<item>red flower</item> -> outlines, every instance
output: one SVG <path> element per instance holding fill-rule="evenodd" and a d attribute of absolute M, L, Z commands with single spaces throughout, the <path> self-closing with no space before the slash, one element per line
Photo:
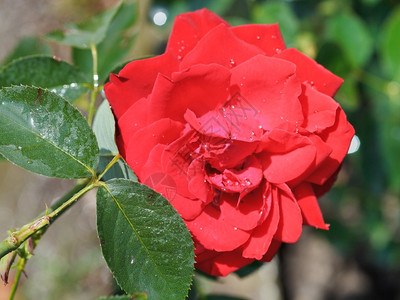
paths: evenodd
<path fill-rule="evenodd" d="M 192 235 L 196 250 L 196 268 L 213 275 L 226 275 L 256 260 L 270 261 L 282 242 L 291 243 L 298 241 L 304 224 L 327 230 L 316 198 L 330 188 L 348 148 L 354 132 L 339 104 L 331 98 L 342 83 L 341 79 L 295 49 L 286 49 L 278 25 L 245 25 L 233 27 L 210 11 L 203 9 L 180 15 L 176 19 L 165 53 L 157 57 L 131 62 L 117 75 L 112 74 L 104 90 L 118 121 L 117 142 L 121 153 L 141 181 L 164 195 L 181 215 Z"/>

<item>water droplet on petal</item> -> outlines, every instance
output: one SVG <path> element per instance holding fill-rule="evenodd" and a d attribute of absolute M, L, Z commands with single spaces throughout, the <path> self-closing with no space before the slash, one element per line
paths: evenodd
<path fill-rule="evenodd" d="M 276 47 L 275 52 L 278 54 L 282 52 L 282 50 L 278 48 L 277 48 Z"/>
<path fill-rule="evenodd" d="M 261 37 L 257 35 L 256 38 L 258 40 L 262 39 L 261 38 Z"/>
<path fill-rule="evenodd" d="M 235 232 L 238 228 L 236 227 L 234 227 Z"/>
<path fill-rule="evenodd" d="M 231 57 L 230 62 L 231 67 L 234 67 L 236 63 L 234 59 L 232 58 Z"/>
<path fill-rule="evenodd" d="M 22 150 L 22 147 L 20 146 L 18 146 L 18 150 Z"/>
<path fill-rule="evenodd" d="M 271 37 L 272 39 L 276 39 L 278 37 L 276 35 L 272 35 Z"/>

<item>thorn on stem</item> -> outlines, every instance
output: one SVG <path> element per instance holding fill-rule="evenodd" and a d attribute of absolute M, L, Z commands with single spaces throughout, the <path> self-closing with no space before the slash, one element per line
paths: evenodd
<path fill-rule="evenodd" d="M 38 99 L 41 105 L 42 103 L 42 97 L 41 99 L 42 93 L 42 91 L 39 87 L 38 90 L 37 96 L 35 100 L 35 108 L 37 104 Z"/>

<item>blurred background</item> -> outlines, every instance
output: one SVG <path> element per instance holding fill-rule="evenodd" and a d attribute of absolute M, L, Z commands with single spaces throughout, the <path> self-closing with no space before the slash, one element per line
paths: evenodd
<path fill-rule="evenodd" d="M 197 294 L 192 292 L 191 299 L 255 299 L 336 300 L 400 299 L 400 3 L 396 0 L 288 0 L 284 1 L 228 0 L 198 0 L 188 1 L 147 0 L 143 1 L 127 1 L 127 7 L 119 12 L 99 50 L 99 69 L 106 75 L 120 62 L 162 53 L 175 15 L 207 6 L 234 25 L 249 23 L 279 23 L 287 46 L 297 48 L 343 78 L 345 82 L 335 98 L 340 103 L 354 127 L 357 135 L 334 188 L 319 201 L 327 223 L 332 224 L 328 232 L 306 227 L 299 243 L 283 246 L 278 257 L 268 264 L 256 265 L 222 279 L 214 280 L 196 274 Z M 93 299 L 112 293 L 115 289 L 112 278 L 101 255 L 96 229 L 94 193 L 89 193 L 52 225 L 35 250 L 35 254 L 26 267 L 28 278 L 23 278 L 16 299 Z M 90 60 L 80 59 L 86 54 L 45 41 L 43 35 L 62 26 L 66 22 L 80 22 L 118 2 L 110 0 L 0 0 L 0 66 L 18 57 L 33 54 L 55 55 L 78 66 L 84 70 L 90 70 Z M 33 219 L 73 186 L 72 181 L 47 178 L 27 172 L 4 161 L 0 161 L 0 239 L 6 238 L 8 228 L 19 227 Z M 0 299 L 7 299 L 11 287 L 0 284 Z M 228 295 L 232 298 L 207 298 L 206 294 Z"/>

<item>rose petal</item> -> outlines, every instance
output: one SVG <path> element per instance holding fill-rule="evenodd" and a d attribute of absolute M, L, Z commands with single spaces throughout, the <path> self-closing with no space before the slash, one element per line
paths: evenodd
<path fill-rule="evenodd" d="M 230 193 L 239 193 L 243 196 L 257 187 L 260 183 L 263 177 L 263 174 L 260 161 L 254 156 L 249 156 L 244 162 L 242 167 L 239 169 L 225 169 L 222 173 L 218 172 L 208 172 L 207 176 L 210 183 L 220 190 Z"/>
<path fill-rule="evenodd" d="M 244 258 L 240 253 L 234 252 L 216 252 L 212 251 L 216 254 L 213 258 L 194 264 L 196 268 L 208 274 L 215 276 L 225 276 L 253 262 L 253 259 Z"/>
<path fill-rule="evenodd" d="M 332 151 L 328 158 L 324 160 L 320 167 L 307 178 L 307 181 L 320 185 L 323 185 L 335 172 L 339 167 L 341 163 L 348 151 L 350 144 L 355 132 L 353 127 L 348 122 L 345 114 L 342 109 L 338 106 L 335 125 L 327 129 L 320 134 L 320 136 L 325 143 L 331 147 L 332 147 Z"/>
<path fill-rule="evenodd" d="M 274 239 L 271 242 L 270 246 L 267 252 L 263 257 L 261 260 L 262 261 L 266 262 L 270 262 L 273 258 L 279 249 L 281 242 Z"/>
<path fill-rule="evenodd" d="M 231 133 L 227 123 L 225 119 L 218 111 L 212 111 L 208 112 L 201 117 L 197 117 L 196 114 L 189 109 L 187 109 L 184 115 L 185 120 L 189 123 L 191 127 L 202 135 L 212 137 L 222 138 L 221 139 L 220 143 L 226 143 L 230 138 Z"/>
<path fill-rule="evenodd" d="M 210 185 L 206 179 L 206 175 L 204 167 L 204 162 L 199 159 L 193 160 L 188 169 L 189 181 L 188 188 L 191 194 L 195 196 L 196 198 L 201 200 L 203 203 L 207 204 L 212 201 L 213 195 L 213 190 Z"/>
<path fill-rule="evenodd" d="M 128 145 L 134 133 L 140 129 L 148 125 L 148 105 L 147 107 L 148 102 L 146 98 L 142 98 L 130 106 L 126 112 L 118 119 L 118 123 L 119 133 L 122 139 L 123 145 Z"/>
<path fill-rule="evenodd" d="M 212 12 L 206 9 L 201 9 L 199 10 L 178 15 L 175 19 L 170 37 L 166 48 L 166 52 L 169 52 L 177 58 L 182 59 L 198 42 L 206 34 L 213 28 L 221 24 L 229 25 L 227 22 Z"/>
<path fill-rule="evenodd" d="M 293 48 L 289 48 L 279 53 L 275 57 L 281 58 L 296 64 L 297 68 L 296 72 L 298 76 L 302 82 L 307 82 L 314 86 L 321 92 L 329 96 L 334 96 L 337 91 L 343 82 L 343 79 L 335 75 L 312 59 L 303 54 L 299 51 Z"/>
<path fill-rule="evenodd" d="M 245 230 L 252 230 L 260 223 L 260 219 L 263 217 L 263 213 L 267 204 L 263 197 L 262 188 L 259 188 L 249 193 L 238 202 L 238 194 L 233 194 L 223 193 L 220 200 L 220 207 L 221 213 L 223 218 L 232 225 Z"/>
<path fill-rule="evenodd" d="M 225 24 L 220 24 L 208 32 L 188 54 L 184 57 L 180 65 L 180 70 L 183 70 L 197 64 L 207 64 L 216 63 L 227 68 L 231 68 L 242 63 L 243 62 L 258 54 L 264 54 L 262 50 L 241 40 L 235 36 Z M 214 47 L 209 45 L 223 45 L 223 47 Z"/>
<path fill-rule="evenodd" d="M 288 182 L 286 183 L 291 187 L 295 187 L 303 181 L 306 181 L 309 176 L 319 168 L 320 168 L 321 164 L 327 159 L 332 152 L 332 147 L 327 144 L 318 136 L 314 134 L 310 134 L 306 137 L 312 142 L 316 149 L 316 153 L 314 161 L 311 167 L 307 169 L 308 170 L 301 175 L 303 176 L 298 177 L 295 179 Z"/>
<path fill-rule="evenodd" d="M 202 201 L 195 199 L 190 199 L 184 196 L 187 192 L 187 181 L 179 182 L 179 178 L 168 173 L 166 169 L 164 169 L 161 159 L 162 155 L 165 151 L 167 145 L 157 144 L 151 151 L 148 160 L 141 170 L 139 178 L 141 182 L 152 188 L 163 195 L 173 206 L 176 209 L 183 219 L 187 220 L 191 220 L 197 217 L 205 206 Z"/>
<path fill-rule="evenodd" d="M 231 30 L 237 37 L 246 42 L 259 48 L 268 56 L 272 56 L 276 54 L 280 51 L 286 48 L 284 41 L 279 28 L 279 24 L 250 24 L 248 25 L 243 25 L 232 27 Z"/>
<path fill-rule="evenodd" d="M 150 97 L 150 119 L 154 121 L 158 119 L 167 117 L 179 121 L 184 122 L 184 114 L 187 109 L 192 110 L 198 117 L 221 106 L 228 99 L 228 90 L 230 78 L 230 71 L 221 66 L 213 64 L 211 65 L 200 65 L 194 66 L 182 72 L 177 72 L 172 74 L 171 79 L 161 75 L 156 80 L 152 94 Z"/>
<path fill-rule="evenodd" d="M 139 174 L 142 167 L 147 160 L 150 152 L 157 144 L 168 144 L 170 143 L 179 137 L 184 127 L 182 123 L 167 119 L 161 119 L 146 127 L 139 130 L 134 134 L 126 148 L 126 160 L 129 165 L 136 174 Z"/>
<path fill-rule="evenodd" d="M 301 210 L 303 218 L 303 223 L 307 225 L 322 229 L 329 230 L 329 225 L 324 222 L 323 218 L 318 202 L 311 185 L 307 183 L 303 183 L 297 187 L 293 191 L 294 195 Z"/>
<path fill-rule="evenodd" d="M 318 198 L 325 194 L 325 193 L 329 191 L 335 182 L 337 178 L 339 172 L 342 166 L 342 163 L 335 172 L 334 172 L 332 176 L 331 176 L 325 181 L 323 185 L 312 184 L 313 189 L 316 196 Z"/>
<path fill-rule="evenodd" d="M 208 250 L 223 251 L 231 251 L 237 248 L 241 245 L 246 242 L 250 235 L 251 234 L 238 228 L 224 221 L 224 220 L 220 211 L 214 207 L 214 204 L 208 204 L 201 214 L 195 219 L 190 221 L 186 221 L 186 225 L 194 237 Z"/>
<path fill-rule="evenodd" d="M 169 76 L 178 69 L 178 62 L 174 57 L 167 53 L 152 58 L 136 60 L 129 63 L 120 71 L 119 75 L 111 74 L 110 77 L 110 82 L 106 83 L 104 89 L 106 97 L 110 104 L 116 117 L 118 118 L 123 115 L 126 110 L 134 103 L 140 99 L 148 96 L 151 92 L 158 74 L 164 74 L 165 76 Z"/>
<path fill-rule="evenodd" d="M 273 238 L 283 242 L 292 243 L 296 242 L 299 238 L 301 234 L 302 230 L 302 225 L 303 221 L 300 208 L 297 202 L 289 188 L 284 184 L 279 186 L 279 188 L 272 186 L 273 197 L 277 197 L 279 202 L 279 206 L 280 218 L 278 227 Z"/>
<path fill-rule="evenodd" d="M 237 87 L 241 96 L 255 108 L 257 112 L 256 118 L 260 121 L 260 124 L 264 130 L 270 130 L 286 122 L 291 122 L 301 124 L 303 121 L 303 115 L 301 105 L 298 97 L 301 92 L 301 85 L 296 76 L 296 66 L 289 62 L 279 59 L 258 55 L 232 69 L 232 73 L 231 84 Z"/>
<path fill-rule="evenodd" d="M 308 131 L 313 132 L 319 133 L 325 129 L 334 125 L 336 118 L 336 112 L 339 104 L 330 97 L 320 92 L 316 89 L 312 87 L 308 84 L 303 84 L 303 91 L 299 98 L 302 104 L 304 114 L 305 118 L 302 126 L 306 128 Z"/>
<path fill-rule="evenodd" d="M 277 183 L 282 183 L 294 180 L 301 180 L 308 174 L 307 171 L 314 167 L 314 164 L 316 156 L 316 148 L 308 138 L 299 134 L 293 133 L 278 129 L 274 129 L 271 133 L 264 135 L 263 139 L 260 147 L 264 150 L 259 155 L 260 160 L 263 164 L 264 176 L 268 182 Z M 283 151 L 277 153 L 275 151 Z"/>
<path fill-rule="evenodd" d="M 254 258 L 259 260 L 263 258 L 270 246 L 272 240 L 277 230 L 279 222 L 279 211 L 280 211 L 277 197 L 268 200 L 271 202 L 271 207 L 267 217 L 264 222 L 253 230 L 251 236 L 248 241 L 243 247 L 243 256 L 249 258 Z"/>

